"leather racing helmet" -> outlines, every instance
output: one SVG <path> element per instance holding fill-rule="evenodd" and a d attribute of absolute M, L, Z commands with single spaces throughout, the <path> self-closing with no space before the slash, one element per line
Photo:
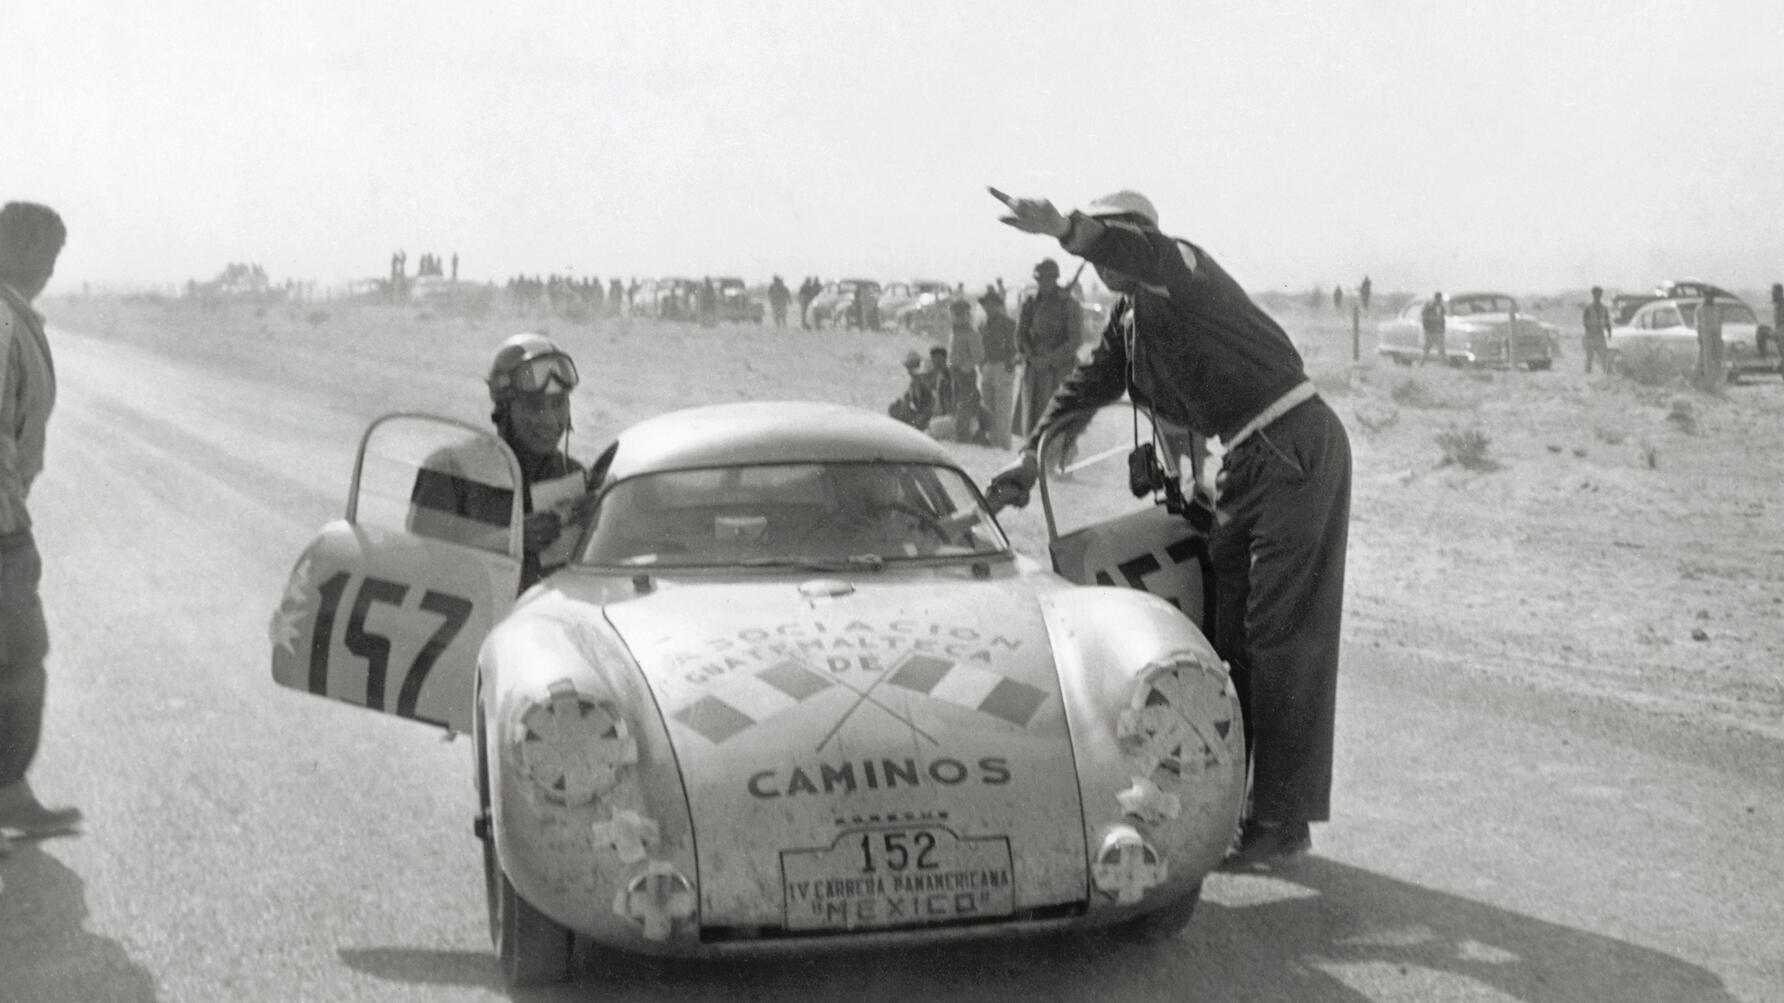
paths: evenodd
<path fill-rule="evenodd" d="M 536 393 L 553 393 L 566 394 L 578 384 L 579 377 L 573 360 L 550 339 L 537 332 L 523 332 L 509 337 L 500 344 L 493 355 L 486 380 L 492 400 L 499 403 L 513 399 L 517 394 Z"/>

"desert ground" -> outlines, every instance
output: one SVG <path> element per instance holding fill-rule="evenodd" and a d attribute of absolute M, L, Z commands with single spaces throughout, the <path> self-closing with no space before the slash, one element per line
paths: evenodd
<path fill-rule="evenodd" d="M 1575 309 L 1556 308 L 1566 355 L 1547 373 L 1404 368 L 1375 361 L 1372 315 L 1353 361 L 1350 314 L 1301 306 L 1277 312 L 1351 435 L 1355 461 L 1334 821 L 1315 828 L 1315 857 L 1285 878 L 1213 876 L 1198 919 L 1170 946 L 1104 945 L 1084 956 L 1028 947 L 737 970 L 586 976 L 541 998 L 1005 997 L 1411 1000 L 1784 1000 L 1784 530 L 1784 378 L 1753 379 L 1716 394 L 1581 373 Z M 203 305 L 176 300 L 69 297 L 46 300 L 65 394 L 35 499 L 54 646 L 49 733 L 36 775 L 46 797 L 86 806 L 87 834 L 23 846 L 0 865 L 0 997 L 22 999 L 493 998 L 464 756 L 423 729 L 275 690 L 266 669 L 265 620 L 308 533 L 340 511 L 358 429 L 385 410 L 425 410 L 480 422 L 488 412 L 480 376 L 492 345 L 514 330 L 545 329 L 579 360 L 573 452 L 586 459 L 630 422 L 680 406 L 738 399 L 821 399 L 881 410 L 900 392 L 912 335 L 516 316 L 503 310 L 345 302 Z M 1021 550 L 1045 553 L 1039 506 L 999 517 Z M 983 483 L 1009 454 L 956 444 L 953 453 Z M 451 786 L 447 805 L 420 797 L 404 775 Z"/>

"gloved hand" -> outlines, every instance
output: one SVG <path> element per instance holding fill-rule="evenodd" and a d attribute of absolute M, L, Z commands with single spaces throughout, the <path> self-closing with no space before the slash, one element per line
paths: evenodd
<path fill-rule="evenodd" d="M 1022 509 L 1028 503 L 1030 492 L 1039 478 L 1040 470 L 1037 457 L 1032 451 L 1024 450 L 1015 461 L 993 475 L 987 490 L 987 501 L 993 514 L 1010 504 Z"/>
<path fill-rule="evenodd" d="M 557 512 L 548 510 L 527 515 L 523 525 L 523 547 L 526 552 L 535 553 L 542 551 L 551 546 L 562 532 L 563 524 Z"/>

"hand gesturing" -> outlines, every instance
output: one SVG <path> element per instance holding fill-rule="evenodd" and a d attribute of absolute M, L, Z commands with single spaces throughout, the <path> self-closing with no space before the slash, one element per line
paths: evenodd
<path fill-rule="evenodd" d="M 1000 217 L 1002 222 L 1024 232 L 1042 234 L 1058 238 L 1064 236 L 1069 230 L 1069 220 L 1057 210 L 1049 200 L 1018 197 L 1011 196 L 994 187 L 988 187 L 989 192 L 1008 209 L 1008 214 Z"/>

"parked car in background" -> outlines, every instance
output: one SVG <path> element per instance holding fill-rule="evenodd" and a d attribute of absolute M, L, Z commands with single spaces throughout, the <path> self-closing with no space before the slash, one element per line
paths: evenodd
<path fill-rule="evenodd" d="M 698 319 L 699 296 L 701 284 L 699 280 L 681 277 L 663 277 L 646 280 L 639 294 L 647 304 L 645 314 L 664 320 L 693 322 Z"/>
<path fill-rule="evenodd" d="M 955 296 L 954 286 L 938 280 L 915 280 L 908 283 L 895 283 L 909 292 L 890 293 L 892 286 L 888 287 L 889 292 L 881 297 L 881 318 L 888 320 L 900 330 L 937 337 L 946 336 L 951 326 L 949 303 Z"/>
<path fill-rule="evenodd" d="M 765 306 L 751 296 L 744 280 L 737 277 L 722 277 L 715 280 L 718 299 L 719 319 L 726 322 L 760 324 L 764 322 Z"/>
<path fill-rule="evenodd" d="M 1611 372 L 1619 372 L 1635 367 L 1689 370 L 1695 366 L 1698 354 L 1697 315 L 1704 302 L 1699 298 L 1672 298 L 1655 300 L 1639 307 L 1627 324 L 1614 326 L 1609 344 Z M 1775 352 L 1762 357 L 1757 350 L 1758 318 L 1748 305 L 1730 294 L 1729 299 L 1716 302 L 1721 311 L 1728 380 L 1732 382 L 1743 376 L 1780 373 L 1780 357 Z"/>
<path fill-rule="evenodd" d="M 1521 312 L 1516 299 L 1503 293 L 1469 292 L 1446 297 L 1447 320 L 1445 338 L 1446 361 L 1452 365 L 1493 367 L 1520 366 L 1533 370 L 1550 369 L 1558 349 L 1560 329 Z M 1424 338 L 1421 316 L 1430 296 L 1410 300 L 1395 317 L 1378 325 L 1378 354 L 1408 366 L 1422 355 Z"/>
<path fill-rule="evenodd" d="M 881 285 L 876 280 L 856 278 L 826 283 L 811 304 L 809 311 L 813 326 L 821 328 L 828 326 L 876 330 L 880 328 L 879 300 Z M 860 290 L 860 302 L 865 306 L 857 310 L 857 290 Z"/>

